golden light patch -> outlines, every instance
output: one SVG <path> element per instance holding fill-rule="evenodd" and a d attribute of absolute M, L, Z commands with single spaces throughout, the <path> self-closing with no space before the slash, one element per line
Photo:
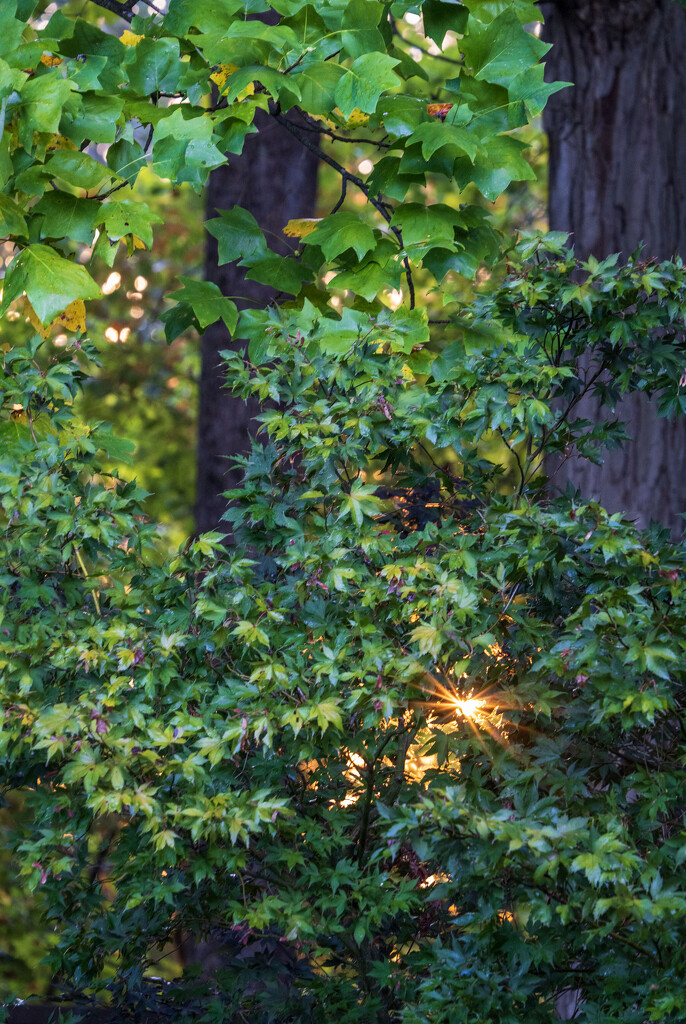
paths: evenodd
<path fill-rule="evenodd" d="M 457 710 L 463 717 L 477 720 L 482 713 L 485 706 L 485 700 L 471 697 L 463 700 L 455 699 L 454 704 Z"/>

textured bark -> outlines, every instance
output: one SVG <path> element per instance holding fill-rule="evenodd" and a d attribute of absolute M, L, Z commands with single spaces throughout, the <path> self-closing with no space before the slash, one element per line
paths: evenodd
<path fill-rule="evenodd" d="M 270 247 L 284 255 L 287 251 L 281 230 L 290 218 L 313 216 L 315 211 L 318 159 L 278 123 L 263 114 L 257 118 L 258 133 L 248 136 L 242 157 L 230 157 L 230 163 L 214 171 L 210 177 L 207 194 L 207 218 L 216 216 L 216 211 L 239 205 L 250 211 L 266 233 Z M 239 485 L 241 473 L 229 465 L 228 456 L 248 451 L 250 433 L 257 408 L 255 403 L 246 403 L 230 395 L 225 386 L 226 378 L 219 354 L 221 350 L 242 345 L 240 340 L 231 338 L 222 323 L 209 327 L 203 336 L 199 418 L 196 502 L 196 528 L 198 532 L 217 529 L 227 532 L 221 518 L 227 506 L 223 492 Z M 206 249 L 206 279 L 217 283 L 226 296 L 243 296 L 265 306 L 274 296 L 272 289 L 245 279 L 244 271 L 233 264 L 217 267 L 217 241 L 208 235 Z M 237 302 L 239 308 L 256 304 Z"/>
<path fill-rule="evenodd" d="M 554 45 L 548 56 L 548 78 L 576 83 L 551 98 L 544 120 L 550 146 L 549 195 L 550 229 L 571 231 L 577 255 L 603 257 L 619 250 L 625 259 L 643 241 L 645 257 L 669 258 L 686 249 L 686 62 L 686 11 L 674 0 L 559 0 L 541 5 L 546 21 L 542 36 Z M 682 528 L 681 512 L 686 512 L 686 422 L 657 419 L 653 404 L 633 396 L 618 407 L 617 416 L 626 422 L 633 441 L 622 450 L 608 453 L 601 468 L 579 458 L 566 463 L 553 478 L 560 487 L 570 480 L 585 496 L 598 498 L 612 511 L 625 511 L 643 525 L 656 518 L 679 532 Z M 594 420 L 609 413 L 590 400 L 578 407 L 578 416 Z"/>

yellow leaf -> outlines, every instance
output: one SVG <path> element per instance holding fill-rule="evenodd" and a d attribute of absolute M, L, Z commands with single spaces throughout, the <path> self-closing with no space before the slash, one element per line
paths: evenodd
<path fill-rule="evenodd" d="M 10 413 L 10 420 L 17 422 L 21 422 L 23 423 L 27 421 L 27 416 L 25 411 L 22 405 L 18 404 L 14 404 Z"/>
<path fill-rule="evenodd" d="M 411 369 L 407 364 L 403 364 L 401 370 L 402 376 L 405 381 L 414 383 L 415 379 L 414 373 Z"/>
<path fill-rule="evenodd" d="M 313 115 L 315 114 L 309 116 L 314 120 L 320 123 L 325 125 L 333 130 L 337 129 L 340 126 L 334 121 L 321 115 Z"/>
<path fill-rule="evenodd" d="M 86 332 L 86 312 L 83 300 L 76 300 L 69 304 L 64 311 L 60 314 L 50 323 L 45 326 L 42 325 L 29 300 L 25 296 L 24 301 L 24 312 L 30 323 L 43 339 L 49 338 L 52 330 L 57 327 L 75 332 Z"/>
<path fill-rule="evenodd" d="M 140 238 L 134 234 L 131 235 L 133 245 L 133 249 L 139 249 L 146 250 L 146 245 Z"/>
<path fill-rule="evenodd" d="M 24 298 L 24 313 L 30 323 L 37 333 L 39 333 L 44 340 L 50 337 L 50 325 L 43 326 L 43 325 L 26 295 Z"/>
<path fill-rule="evenodd" d="M 344 121 L 347 127 L 352 128 L 369 125 L 369 116 L 361 111 L 359 108 L 355 107 L 346 121 L 339 107 L 334 107 L 334 113 L 343 121 Z"/>
<path fill-rule="evenodd" d="M 77 146 L 73 142 L 62 135 L 58 134 L 52 134 L 46 146 L 46 151 L 67 150 L 76 150 Z"/>
<path fill-rule="evenodd" d="M 122 34 L 120 38 L 123 44 L 129 46 L 137 46 L 144 36 L 136 34 L 127 29 Z"/>
<path fill-rule="evenodd" d="M 63 62 L 62 58 L 53 55 L 48 53 L 43 53 L 40 59 L 40 63 L 48 67 L 53 67 L 62 64 Z"/>
<path fill-rule="evenodd" d="M 290 219 L 283 229 L 283 233 L 289 237 L 303 238 L 315 230 L 320 220 L 319 218 L 302 218 L 298 219 Z"/>
<path fill-rule="evenodd" d="M 234 72 L 238 70 L 238 65 L 231 63 L 226 63 L 224 64 L 219 64 L 214 72 L 210 76 L 210 80 L 216 83 L 220 90 L 222 89 L 228 79 Z"/>
<path fill-rule="evenodd" d="M 75 300 L 69 304 L 66 308 L 52 323 L 50 327 L 59 326 L 69 331 L 78 332 L 86 332 L 86 315 L 85 304 L 83 300 Z"/>
<path fill-rule="evenodd" d="M 419 643 L 420 652 L 424 654 L 429 653 L 435 656 L 439 653 L 441 645 L 441 637 L 438 629 L 430 624 L 426 624 L 415 627 L 411 634 L 411 640 Z"/>

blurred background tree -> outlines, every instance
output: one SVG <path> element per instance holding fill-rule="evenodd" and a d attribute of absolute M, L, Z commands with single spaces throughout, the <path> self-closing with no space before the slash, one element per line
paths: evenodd
<path fill-rule="evenodd" d="M 550 144 L 550 228 L 572 233 L 576 254 L 585 259 L 590 253 L 599 259 L 619 251 L 624 261 L 643 242 L 645 260 L 671 258 L 682 250 L 686 239 L 686 182 L 682 173 L 686 160 L 686 112 L 683 101 L 686 84 L 683 55 L 686 44 L 686 12 L 679 0 L 624 0 L 618 4 L 599 0 L 557 0 L 540 4 L 545 18 L 543 37 L 553 45 L 548 57 L 548 80 L 574 81 L 574 86 L 551 97 L 543 117 Z M 616 415 L 626 422 L 634 443 L 608 453 L 602 466 L 578 458 L 563 464 L 554 479 L 563 488 L 567 482 L 596 497 L 611 511 L 625 510 L 643 526 L 655 518 L 681 533 L 686 502 L 686 424 L 680 420 L 657 419 L 655 406 L 639 395 L 624 399 Z M 577 414 L 597 423 L 601 418 L 596 399 L 580 402 Z"/>

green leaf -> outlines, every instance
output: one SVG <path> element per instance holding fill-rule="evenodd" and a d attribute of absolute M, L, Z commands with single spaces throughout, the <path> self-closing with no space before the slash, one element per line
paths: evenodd
<path fill-rule="evenodd" d="M 349 119 L 354 109 L 359 108 L 362 112 L 371 113 L 376 109 L 377 102 L 384 91 L 398 86 L 401 82 L 392 69 L 398 64 L 398 60 L 377 52 L 365 54 L 357 58 L 339 81 L 335 91 L 335 100 L 345 120 Z"/>
<path fill-rule="evenodd" d="M 16 18 L 17 8 L 16 0 L 3 0 L 0 10 L 0 54 L 11 54 L 18 49 L 27 24 Z"/>
<path fill-rule="evenodd" d="M 463 127 L 432 120 L 432 122 L 422 124 L 412 133 L 411 142 L 422 142 L 422 154 L 425 160 L 430 160 L 433 155 L 444 147 L 451 147 L 455 154 L 464 153 L 470 160 L 474 160 L 477 153 L 479 140 L 475 135 Z"/>
<path fill-rule="evenodd" d="M 422 11 L 425 34 L 432 39 L 441 48 L 447 31 L 463 34 L 467 24 L 468 12 L 459 0 L 426 0 L 422 5 Z"/>
<path fill-rule="evenodd" d="M 11 199 L 6 195 L 0 194 L 0 235 L 5 236 L 27 235 L 27 226 L 25 218 L 19 206 Z"/>
<path fill-rule="evenodd" d="M 87 139 L 91 142 L 113 143 L 116 136 L 117 122 L 121 116 L 124 105 L 123 99 L 115 96 L 86 95 L 82 95 L 82 102 L 78 112 L 68 125 L 63 130 L 78 147 Z"/>
<path fill-rule="evenodd" d="M 83 189 L 87 191 L 97 188 L 105 179 L 110 177 L 110 172 L 108 168 L 87 154 L 76 150 L 57 150 L 45 164 L 46 172 L 52 177 L 58 178 L 77 188 Z"/>
<path fill-rule="evenodd" d="M 310 708 L 310 718 L 315 719 L 320 727 L 322 732 L 326 732 L 329 725 L 340 731 L 343 727 L 341 712 L 335 699 L 327 699 L 315 705 Z"/>
<path fill-rule="evenodd" d="M 381 118 L 385 129 L 389 134 L 397 138 L 406 137 L 412 134 L 422 122 L 433 123 L 429 121 L 426 102 L 411 96 L 398 95 L 385 97 L 382 106 L 375 116 Z"/>
<path fill-rule="evenodd" d="M 274 99 L 279 99 L 285 110 L 300 100 L 297 79 L 285 75 L 273 68 L 261 65 L 252 65 L 235 72 L 228 77 L 223 91 L 229 103 L 234 102 L 239 94 L 245 90 L 250 84 L 256 81 L 260 83 L 266 91 L 270 93 Z"/>
<path fill-rule="evenodd" d="M 439 246 L 453 243 L 456 226 L 465 226 L 459 211 L 442 204 L 425 205 L 420 203 L 408 203 L 397 206 L 390 225 L 400 227 L 404 245 Z"/>
<path fill-rule="evenodd" d="M 395 311 L 385 310 L 377 316 L 376 326 L 383 338 L 390 340 L 394 349 L 409 354 L 415 346 L 420 346 L 429 342 L 430 337 L 427 312 L 425 308 L 411 310 L 402 308 Z"/>
<path fill-rule="evenodd" d="M 41 234 L 46 238 L 59 238 L 66 237 L 87 245 L 92 243 L 95 232 L 95 224 L 102 207 L 98 201 L 78 197 L 66 192 L 58 191 L 50 191 L 32 209 L 32 214 L 42 214 Z"/>
<path fill-rule="evenodd" d="M 466 66 L 470 68 L 475 78 L 505 86 L 524 69 L 534 64 L 550 49 L 550 45 L 545 43 L 524 29 L 515 13 L 510 9 L 503 11 L 489 26 L 483 26 L 471 18 L 469 36 L 460 43 L 464 52 Z"/>
<path fill-rule="evenodd" d="M 527 145 L 510 136 L 500 135 L 484 144 L 479 150 L 473 165 L 465 160 L 456 161 L 454 171 L 459 187 L 464 188 L 471 180 L 488 200 L 494 201 L 502 194 L 510 183 L 515 180 L 528 180 L 535 179 L 535 172 L 521 154 Z"/>
<path fill-rule="evenodd" d="M 109 424 L 102 424 L 89 432 L 90 439 L 97 445 L 98 449 L 102 451 L 111 459 L 119 464 L 132 465 L 134 461 L 133 457 L 136 449 L 135 443 L 128 439 L 117 436 Z"/>
<path fill-rule="evenodd" d="M 7 97 L 16 88 L 16 82 L 17 72 L 11 68 L 4 60 L 0 58 L 0 99 Z"/>
<path fill-rule="evenodd" d="M 167 296 L 181 304 L 190 306 L 198 323 L 201 332 L 209 326 L 221 318 L 231 334 L 235 329 L 238 316 L 237 310 L 234 302 L 223 296 L 218 286 L 214 282 L 200 281 L 180 275 L 179 279 L 183 287 Z"/>
<path fill-rule="evenodd" d="M 316 244 L 321 248 L 326 260 L 331 261 L 348 249 L 353 249 L 360 259 L 376 245 L 376 239 L 373 229 L 357 214 L 346 211 L 340 211 L 327 217 L 318 224 L 315 230 L 307 235 L 303 240 L 305 244 Z"/>
<path fill-rule="evenodd" d="M 220 216 L 206 222 L 206 230 L 218 240 L 218 261 L 221 265 L 241 259 L 243 265 L 267 258 L 271 255 L 260 227 L 253 215 L 241 207 L 236 206 L 229 210 L 217 210 Z"/>
<path fill-rule="evenodd" d="M 206 0 L 170 0 L 168 12 L 164 20 L 165 31 L 181 35 L 185 35 L 192 26 L 205 33 L 224 36 L 233 23 L 235 12 L 245 9 L 245 0 L 225 0 L 210 2 Z"/>
<path fill-rule="evenodd" d="M 365 516 L 371 517 L 378 514 L 380 501 L 375 492 L 375 486 L 355 482 L 348 493 L 344 495 L 341 504 L 341 511 L 338 519 L 350 516 L 355 525 L 359 527 L 363 525 Z"/>
<path fill-rule="evenodd" d="M 311 280 L 312 272 L 296 259 L 272 255 L 264 259 L 251 263 L 250 268 L 246 275 L 247 279 L 257 281 L 276 289 L 280 292 L 296 295 L 300 293 L 303 282 Z"/>
<path fill-rule="evenodd" d="M 30 132 L 38 131 L 57 134 L 64 108 L 75 86 L 73 82 L 62 78 L 53 73 L 49 73 L 31 79 L 22 87 L 21 94 L 25 124 Z"/>
<path fill-rule="evenodd" d="M 540 64 L 524 70 L 508 84 L 508 91 L 510 98 L 513 102 L 521 101 L 525 104 L 527 112 L 530 118 L 538 117 L 542 112 L 550 96 L 573 84 L 566 82 L 544 82 L 545 66 Z"/>
<path fill-rule="evenodd" d="M 332 283 L 332 287 L 352 290 L 355 294 L 371 301 L 381 292 L 389 288 L 394 288 L 398 286 L 403 269 L 401 262 L 396 259 L 399 249 L 393 240 L 386 238 L 380 240 L 374 249 L 355 267 L 337 274 Z"/>
<path fill-rule="evenodd" d="M 162 218 L 150 208 L 147 204 L 130 200 L 111 200 L 100 206 L 101 221 L 107 235 L 112 241 L 117 241 L 128 236 L 135 235 L 149 247 L 153 245 L 153 233 L 152 224 L 162 222 Z"/>
<path fill-rule="evenodd" d="M 145 96 L 161 92 L 172 93 L 176 91 L 182 66 L 180 60 L 180 47 L 177 39 L 167 38 L 158 39 L 144 38 L 134 47 L 128 47 L 122 66 L 125 70 L 131 87 L 140 95 Z"/>
<path fill-rule="evenodd" d="M 426 624 L 415 627 L 412 631 L 410 635 L 411 640 L 418 643 L 420 652 L 424 654 L 430 654 L 435 657 L 439 654 L 441 646 L 441 635 L 436 626 L 429 624 Z"/>
<path fill-rule="evenodd" d="M 342 22 L 341 40 L 344 52 L 350 57 L 357 58 L 363 55 L 386 50 L 383 36 L 379 30 L 379 24 L 384 16 L 384 5 L 376 0 L 348 0 L 344 10 Z"/>
<path fill-rule="evenodd" d="M 130 185 L 134 183 L 142 168 L 148 163 L 144 150 L 138 142 L 122 139 L 108 148 L 107 157 L 107 165 L 121 178 L 127 181 Z"/>
<path fill-rule="evenodd" d="M 479 262 L 472 253 L 462 250 L 452 251 L 438 247 L 430 250 L 422 256 L 422 265 L 429 270 L 440 284 L 447 273 L 451 271 L 472 279 L 478 270 Z"/>
<path fill-rule="evenodd" d="M 345 71 L 341 66 L 332 62 L 322 61 L 312 61 L 296 73 L 289 76 L 293 82 L 297 83 L 301 98 L 301 107 L 309 113 L 316 115 L 329 115 L 336 104 L 335 95 L 336 88 Z"/>
<path fill-rule="evenodd" d="M 185 117 L 181 107 L 177 107 L 171 115 L 161 120 L 154 129 L 153 142 L 153 169 L 160 177 L 173 179 L 179 182 L 189 182 L 198 192 L 204 184 L 211 170 L 225 163 L 226 158 L 217 147 L 213 140 L 211 119 L 201 116 Z"/>
<path fill-rule="evenodd" d="M 62 257 L 47 245 L 37 244 L 26 247 L 14 257 L 7 269 L 0 311 L 1 316 L 12 302 L 25 292 L 40 321 L 44 324 L 49 323 L 75 299 L 93 299 L 101 296 L 100 290 L 85 268 Z"/>

